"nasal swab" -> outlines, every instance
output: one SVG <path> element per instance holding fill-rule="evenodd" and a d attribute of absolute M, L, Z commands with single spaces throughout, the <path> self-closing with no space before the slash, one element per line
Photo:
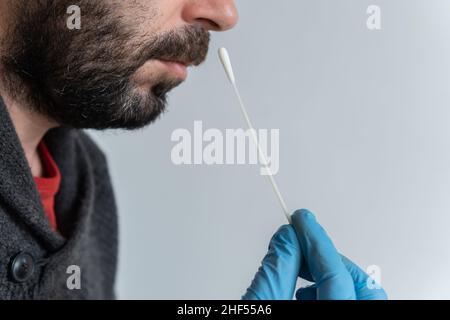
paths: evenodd
<path fill-rule="evenodd" d="M 289 223 L 291 223 L 291 218 L 290 213 L 284 200 L 281 194 L 272 172 L 268 164 L 267 159 L 258 142 L 257 136 L 246 109 L 236 84 L 236 81 L 231 62 L 228 52 L 225 48 L 219 48 L 219 57 L 222 64 L 225 70 L 227 76 L 232 85 L 240 106 L 243 115 L 248 127 L 249 127 L 253 141 L 257 147 L 258 153 L 261 160 L 266 171 L 271 184 L 280 204 Z"/>

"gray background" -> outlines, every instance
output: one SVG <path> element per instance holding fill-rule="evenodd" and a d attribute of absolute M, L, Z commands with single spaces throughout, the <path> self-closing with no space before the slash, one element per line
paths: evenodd
<path fill-rule="evenodd" d="M 192 130 L 194 120 L 202 120 L 206 128 L 236 128 L 245 127 L 234 97 L 216 57 L 218 46 L 227 46 L 231 53 L 242 94 L 256 126 L 260 128 L 280 128 L 281 150 L 278 182 L 291 209 L 305 207 L 314 211 L 341 251 L 353 259 L 364 268 L 372 264 L 380 265 L 382 272 L 382 283 L 391 298 L 450 298 L 450 247 L 450 79 L 450 0 L 417 1 L 311 0 L 247 0 L 237 2 L 241 17 L 239 27 L 228 33 L 214 35 L 208 61 L 200 68 L 192 71 L 188 81 L 171 95 L 169 112 L 156 124 L 144 130 L 132 133 L 112 132 L 93 134 L 108 154 L 120 211 L 121 237 L 119 274 L 117 287 L 120 298 L 187 299 L 239 299 L 249 284 L 265 253 L 270 237 L 285 220 L 269 185 L 256 166 L 174 166 L 169 158 L 173 144 L 169 136 L 178 127 Z M 382 10 L 382 31 L 369 31 L 366 27 L 366 10 L 369 4 L 378 4 Z"/>

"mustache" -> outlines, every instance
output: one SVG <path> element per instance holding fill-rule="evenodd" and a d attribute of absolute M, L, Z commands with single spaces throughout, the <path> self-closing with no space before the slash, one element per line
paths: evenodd
<path fill-rule="evenodd" d="M 182 28 L 170 31 L 159 35 L 150 43 L 145 45 L 138 54 L 138 61 L 142 64 L 149 60 L 156 59 L 180 62 L 186 65 L 192 65 L 197 66 L 206 60 L 209 48 L 210 40 L 210 33 L 202 27 L 198 26 L 187 26 Z"/>

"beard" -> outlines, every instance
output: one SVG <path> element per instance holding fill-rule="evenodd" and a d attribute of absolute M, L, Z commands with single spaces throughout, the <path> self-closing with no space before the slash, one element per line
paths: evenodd
<path fill-rule="evenodd" d="M 107 5 L 105 0 L 79 0 L 78 4 L 82 13 L 81 19 L 82 25 L 80 30 L 69 30 L 66 25 L 68 16 L 66 10 L 74 2 L 70 0 L 33 0 L 33 5 L 27 0 L 17 0 L 13 12 L 14 24 L 1 46 L 3 53 L 0 58 L 1 74 L 1 81 L 6 90 L 14 99 L 23 102 L 33 110 L 64 126 L 89 129 L 107 129 L 111 128 L 134 129 L 141 128 L 153 122 L 165 111 L 168 92 L 182 82 L 165 74 L 153 74 L 151 88 L 143 89 L 133 82 L 133 74 L 149 60 L 158 59 L 177 61 L 188 61 L 197 66 L 206 59 L 210 39 L 209 32 L 199 26 L 189 26 L 149 36 L 139 33 L 139 25 L 131 25 L 120 18 L 112 5 Z"/>

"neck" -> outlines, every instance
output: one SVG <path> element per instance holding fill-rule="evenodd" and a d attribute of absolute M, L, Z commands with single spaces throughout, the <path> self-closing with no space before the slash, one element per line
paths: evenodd
<path fill-rule="evenodd" d="M 43 116 L 33 111 L 29 108 L 8 97 L 8 95 L 2 93 L 1 95 L 13 123 L 32 173 L 36 177 L 41 177 L 43 174 L 43 168 L 38 150 L 38 146 L 44 136 L 51 128 L 56 126 L 56 125 Z"/>
<path fill-rule="evenodd" d="M 40 177 L 43 175 L 43 168 L 38 150 L 38 146 L 41 141 L 48 130 L 58 125 L 47 118 L 35 112 L 26 104 L 19 102 L 20 99 L 14 99 L 9 95 L 7 90 L 0 84 L 0 95 L 5 104 L 20 141 L 33 176 Z M 2 43 L 2 36 L 6 35 L 8 15 L 8 8 L 10 5 L 11 0 L 0 0 L 0 44 Z M 0 64 L 0 75 L 4 71 Z M 2 46 L 0 45 L 0 58 L 2 53 Z"/>

